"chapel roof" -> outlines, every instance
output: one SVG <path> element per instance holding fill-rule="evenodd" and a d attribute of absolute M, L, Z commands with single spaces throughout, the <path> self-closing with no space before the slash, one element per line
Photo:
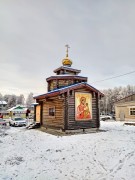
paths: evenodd
<path fill-rule="evenodd" d="M 38 99 L 36 100 L 52 97 L 54 97 L 64 93 L 70 90 L 80 89 L 81 88 L 85 88 L 97 93 L 99 93 L 100 96 L 104 96 L 105 95 L 98 90 L 92 86 L 84 82 L 81 83 L 79 83 L 68 86 L 61 88 L 53 90 L 45 94 L 42 94 L 34 97 L 34 99 Z"/>
<path fill-rule="evenodd" d="M 69 79 L 76 80 L 82 80 L 87 81 L 87 77 L 80 76 L 76 75 L 66 74 L 61 74 L 59 75 L 51 76 L 46 79 L 47 82 L 51 80 L 57 79 L 61 80 L 59 79 L 63 80 L 67 80 L 65 79 L 71 80 Z"/>
<path fill-rule="evenodd" d="M 80 72 L 82 71 L 80 70 L 69 67 L 65 66 L 62 66 L 54 70 L 54 73 L 56 73 L 61 70 L 67 70 L 71 72 L 81 73 Z"/>

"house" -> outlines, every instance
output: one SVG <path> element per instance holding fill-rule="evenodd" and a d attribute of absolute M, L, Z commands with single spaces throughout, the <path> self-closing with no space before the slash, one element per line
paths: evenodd
<path fill-rule="evenodd" d="M 26 115 L 27 108 L 25 106 L 21 105 L 17 105 L 7 110 L 7 114 L 8 112 L 10 117 L 11 116 L 12 118 L 13 115 L 18 116 L 22 116 L 22 117 Z"/>
<path fill-rule="evenodd" d="M 99 128 L 100 124 L 99 117 L 99 99 L 104 95 L 100 91 L 95 88 L 87 83 L 88 78 L 78 75 L 82 71 L 71 67 L 72 63 L 71 59 L 69 59 L 68 54 L 68 45 L 67 47 L 67 52 L 66 56 L 62 61 L 62 66 L 54 70 L 55 75 L 47 78 L 46 80 L 48 84 L 48 92 L 34 97 L 38 103 L 35 107 L 35 115 L 36 113 L 35 120 L 36 122 L 40 122 L 43 127 L 50 128 L 61 129 L 64 131 L 69 130 L 73 130 L 91 128 Z"/>
<path fill-rule="evenodd" d="M 130 95 L 126 97 L 121 99 L 115 103 L 115 110 L 116 120 L 125 121 L 135 121 L 135 94 L 131 94 L 133 95 Z"/>
<path fill-rule="evenodd" d="M 6 105 L 7 107 L 7 102 L 5 101 L 0 101 L 0 111 L 1 113 L 5 113 Z"/>

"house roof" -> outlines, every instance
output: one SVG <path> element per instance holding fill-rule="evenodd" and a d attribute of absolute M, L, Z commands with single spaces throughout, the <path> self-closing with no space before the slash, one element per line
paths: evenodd
<path fill-rule="evenodd" d="M 102 96 L 103 96 L 105 95 L 98 90 L 92 86 L 84 82 L 81 83 L 79 83 L 72 85 L 57 89 L 51 91 L 45 94 L 42 94 L 34 97 L 34 99 L 44 99 L 45 98 L 57 96 L 57 95 L 62 94 L 70 90 L 73 90 L 81 88 L 86 88 L 90 90 L 100 94 Z"/>
<path fill-rule="evenodd" d="M 54 70 L 54 73 L 56 73 L 61 70 L 67 70 L 73 72 L 80 73 L 82 71 L 80 70 L 69 67 L 65 66 L 62 66 Z"/>
<path fill-rule="evenodd" d="M 18 112 L 22 111 L 26 111 L 28 109 L 26 107 L 19 105 L 16 106 L 11 108 L 6 111 L 10 111 L 15 112 L 20 111 Z"/>
<path fill-rule="evenodd" d="M 0 101 L 0 105 L 7 105 L 7 102 L 5 101 Z"/>
<path fill-rule="evenodd" d="M 135 93 L 132 94 L 127 96 L 116 101 L 115 103 L 119 103 L 124 102 L 122 101 L 126 102 L 131 101 L 133 100 L 131 100 L 132 96 L 135 96 Z M 125 100 L 125 101 L 124 101 L 124 100 Z"/>

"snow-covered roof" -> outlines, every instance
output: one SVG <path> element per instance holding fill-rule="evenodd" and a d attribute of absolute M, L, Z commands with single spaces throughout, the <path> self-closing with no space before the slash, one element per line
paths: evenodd
<path fill-rule="evenodd" d="M 5 101 L 0 101 L 0 105 L 7 105 L 7 102 Z"/>
<path fill-rule="evenodd" d="M 28 109 L 26 107 L 19 105 L 16 106 L 11 108 L 6 111 L 10 111 L 15 112 L 18 111 L 26 111 Z"/>
<path fill-rule="evenodd" d="M 75 88 L 80 88 L 81 86 L 86 87 L 94 91 L 95 92 L 99 93 L 101 96 L 104 96 L 103 93 L 102 93 L 98 90 L 92 86 L 86 83 L 87 82 L 81 82 L 83 83 L 79 83 L 68 86 L 61 88 L 50 91 L 48 93 L 39 95 L 34 97 L 35 99 L 42 98 L 40 99 L 51 96 L 55 96 L 62 93 L 66 92 L 68 90 L 77 89 Z"/>
<path fill-rule="evenodd" d="M 58 74 L 60 75 L 50 76 L 53 77 L 65 76 L 69 77 L 68 76 L 80 77 L 84 77 L 84 76 L 80 76 L 72 74 Z M 86 78 L 87 77 L 85 77 L 85 78 Z"/>
<path fill-rule="evenodd" d="M 66 74 L 61 74 L 59 75 L 51 76 L 46 79 L 46 81 L 48 81 L 54 79 L 64 79 L 65 81 L 66 77 L 68 80 L 71 76 L 73 80 L 74 79 L 86 79 L 87 81 L 87 77 L 80 76 L 76 75 Z"/>
<path fill-rule="evenodd" d="M 33 107 L 39 104 L 40 103 L 35 103 L 37 102 L 33 103 L 32 102 L 31 107 Z"/>
<path fill-rule="evenodd" d="M 115 104 L 120 103 L 122 102 L 122 104 L 124 100 L 124 102 L 135 101 L 133 97 L 134 95 L 135 97 L 135 93 L 132 94 L 127 96 L 116 101 Z"/>
<path fill-rule="evenodd" d="M 80 73 L 82 71 L 74 68 L 73 68 L 65 66 L 62 66 L 54 70 L 54 74 L 55 73 L 60 70 L 63 69 L 68 70 L 73 72 L 77 72 Z"/>

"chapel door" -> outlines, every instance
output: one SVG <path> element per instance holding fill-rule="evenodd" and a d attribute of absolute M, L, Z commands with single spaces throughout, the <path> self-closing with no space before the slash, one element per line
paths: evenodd
<path fill-rule="evenodd" d="M 40 123 L 41 119 L 40 120 L 41 114 L 41 107 L 42 106 L 38 105 L 36 107 L 36 122 Z"/>

